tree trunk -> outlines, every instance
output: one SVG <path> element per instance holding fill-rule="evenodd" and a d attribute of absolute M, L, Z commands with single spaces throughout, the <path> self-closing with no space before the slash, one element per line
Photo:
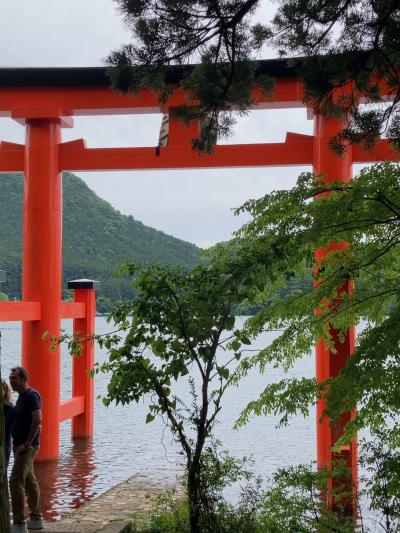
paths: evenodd
<path fill-rule="evenodd" d="M 202 406 L 197 429 L 197 441 L 194 454 L 188 464 L 188 487 L 187 485 L 190 524 L 190 529 L 191 533 L 200 533 L 200 506 L 202 497 L 201 476 L 201 461 L 203 449 L 206 438 L 206 427 L 209 402 L 208 395 L 208 386 L 210 378 L 210 374 L 213 367 L 210 360 L 203 378 L 202 391 Z M 215 356 L 215 351 L 213 355 Z"/>
<path fill-rule="evenodd" d="M 6 463 L 5 423 L 3 401 L 3 392 L 1 387 L 0 394 L 0 533 L 10 533 L 10 515 L 9 504 L 8 485 Z M 0 333 L 0 382 L 1 380 L 1 331 Z"/>
<path fill-rule="evenodd" d="M 188 478 L 187 487 L 189 511 L 190 527 L 191 533 L 200 533 L 200 489 L 201 491 L 200 482 L 200 463 L 198 459 L 194 458 L 189 466 L 188 471 Z"/>

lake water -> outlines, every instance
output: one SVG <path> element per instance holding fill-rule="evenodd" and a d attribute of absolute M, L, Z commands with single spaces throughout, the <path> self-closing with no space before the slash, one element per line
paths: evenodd
<path fill-rule="evenodd" d="M 36 468 L 41 487 L 44 513 L 47 519 L 53 520 L 118 483 L 136 474 L 145 474 L 153 480 L 164 482 L 174 481 L 181 471 L 179 450 L 161 421 L 157 420 L 150 424 L 145 423 L 147 407 L 145 402 L 126 406 L 111 406 L 106 408 L 98 398 L 95 405 L 95 426 L 93 439 L 71 439 L 71 422 L 63 422 L 61 426 L 61 453 L 58 461 L 38 464 Z M 288 427 L 276 430 L 277 419 L 273 416 L 252 418 L 246 426 L 237 431 L 232 428 L 241 411 L 251 399 L 255 399 L 267 384 L 282 379 L 282 370 L 271 368 L 263 375 L 253 372 L 237 386 L 227 391 L 215 434 L 235 457 L 252 456 L 256 473 L 266 477 L 279 467 L 302 463 L 309 463 L 316 459 L 315 415 L 313 411 L 309 418 L 294 417 Z M 20 364 L 20 348 L 21 330 L 20 323 L 0 323 L 2 335 L 1 374 L 7 377 L 11 367 Z M 64 347 L 62 355 L 62 373 L 61 380 L 62 400 L 71 397 L 71 359 Z M 310 355 L 297 363 L 288 375 L 311 377 L 314 373 L 314 357 Z M 105 374 L 95 376 L 95 396 L 105 394 L 108 379 Z M 253 349 L 260 348 L 270 343 L 275 334 L 266 332 L 261 335 Z M 98 333 L 109 331 L 111 326 L 100 316 L 96 321 L 96 329 Z M 97 348 L 96 361 L 104 361 L 107 353 Z M 62 328 L 68 331 L 71 326 L 71 321 L 64 321 Z"/>

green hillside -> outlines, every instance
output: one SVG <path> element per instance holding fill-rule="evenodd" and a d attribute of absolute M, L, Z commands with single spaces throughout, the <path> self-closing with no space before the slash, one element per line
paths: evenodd
<path fill-rule="evenodd" d="M 200 249 L 193 245 L 146 226 L 132 217 L 123 215 L 108 203 L 100 198 L 78 177 L 70 173 L 64 173 L 63 190 L 63 287 L 67 286 L 67 280 L 79 278 L 89 278 L 101 281 L 101 287 L 98 297 L 98 306 L 100 311 L 106 310 L 112 301 L 132 297 L 132 290 L 127 280 L 115 277 L 113 273 L 121 260 L 132 259 L 143 262 L 156 262 L 181 265 L 190 268 L 198 262 Z M 11 174 L 0 174 L 0 269 L 7 271 L 7 281 L 1 289 L 11 298 L 21 298 L 21 221 L 23 184 L 21 175 Z"/>

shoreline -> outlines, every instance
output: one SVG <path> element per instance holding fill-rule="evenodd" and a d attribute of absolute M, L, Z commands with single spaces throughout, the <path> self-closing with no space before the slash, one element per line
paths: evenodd
<path fill-rule="evenodd" d="M 62 517 L 59 521 L 51 522 L 46 522 L 44 531 L 48 533 L 96 533 L 101 531 L 105 533 L 121 533 L 126 528 L 133 513 L 144 515 L 149 513 L 158 495 L 166 490 L 174 488 L 183 493 L 183 490 L 177 481 L 174 483 L 169 480 L 160 480 L 156 483 L 145 475 L 135 475 L 130 478 L 116 485 L 92 500 L 85 503 L 77 509 Z"/>

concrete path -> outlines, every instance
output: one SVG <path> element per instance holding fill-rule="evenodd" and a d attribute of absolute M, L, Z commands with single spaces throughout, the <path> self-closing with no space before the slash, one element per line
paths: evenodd
<path fill-rule="evenodd" d="M 153 480 L 141 475 L 137 475 L 117 485 L 93 500 L 84 504 L 79 508 L 57 522 L 47 523 L 44 532 L 45 533 L 120 533 L 123 529 L 133 512 L 141 514 L 147 514 L 159 493 L 174 486 L 173 484 L 163 481 L 156 485 Z"/>

